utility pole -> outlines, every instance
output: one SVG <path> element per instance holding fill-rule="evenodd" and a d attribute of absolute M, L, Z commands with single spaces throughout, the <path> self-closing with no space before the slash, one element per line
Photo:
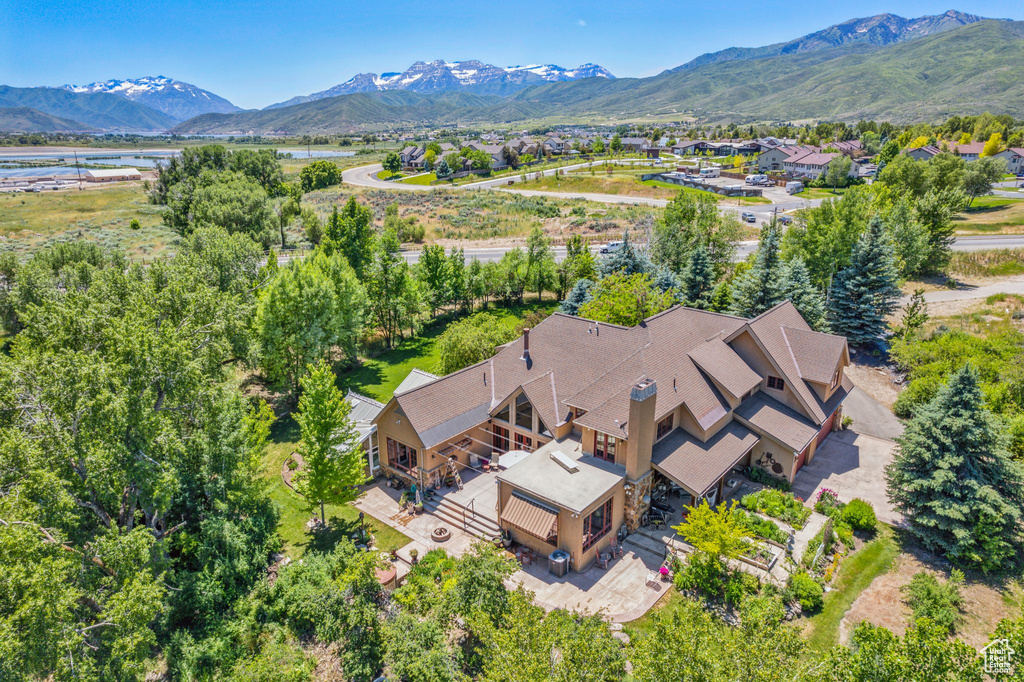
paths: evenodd
<path fill-rule="evenodd" d="M 73 152 L 75 157 L 75 164 L 78 177 L 79 184 L 78 188 L 80 191 L 83 189 L 82 185 L 82 181 L 79 163 L 77 155 L 77 150 L 73 148 Z"/>

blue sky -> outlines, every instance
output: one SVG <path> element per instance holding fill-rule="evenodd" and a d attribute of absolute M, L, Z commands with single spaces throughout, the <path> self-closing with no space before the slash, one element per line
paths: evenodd
<path fill-rule="evenodd" d="M 537 2 L 533 1 L 349 2 L 234 2 L 181 0 L 144 2 L 0 0 L 0 84 L 19 86 L 56 85 L 149 75 L 166 75 L 201 86 L 249 109 L 330 87 L 360 72 L 402 71 L 415 61 L 475 59 L 503 66 L 539 62 L 571 67 L 588 62 L 600 63 L 619 77 L 652 75 L 704 53 L 732 46 L 757 46 L 790 39 L 854 17 L 889 12 L 907 17 L 941 13 L 951 7 L 951 0 L 832 3 L 779 0 L 712 2 Z M 970 1 L 956 9 L 989 17 L 1024 19 L 1024 3 L 1020 0 Z"/>

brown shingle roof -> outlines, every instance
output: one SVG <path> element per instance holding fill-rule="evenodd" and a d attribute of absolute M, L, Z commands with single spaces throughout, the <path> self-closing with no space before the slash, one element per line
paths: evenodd
<path fill-rule="evenodd" d="M 807 330 L 782 327 L 782 333 L 792 352 L 800 377 L 809 381 L 830 385 L 842 359 L 846 353 L 847 345 L 844 337 Z"/>
<path fill-rule="evenodd" d="M 737 421 L 732 421 L 706 442 L 701 442 L 679 427 L 655 445 L 652 454 L 652 463 L 656 469 L 697 495 L 702 495 L 745 455 L 750 451 L 759 440 L 758 436 Z"/>
<path fill-rule="evenodd" d="M 739 397 L 759 384 L 762 378 L 747 365 L 740 356 L 719 337 L 696 347 L 688 353 L 690 358 L 696 363 L 698 367 L 720 384 L 735 397 Z"/>
<path fill-rule="evenodd" d="M 797 452 L 801 452 L 818 432 L 818 427 L 796 411 L 762 392 L 758 392 L 743 402 L 735 411 L 735 416 L 747 423 L 757 430 L 774 438 Z"/>

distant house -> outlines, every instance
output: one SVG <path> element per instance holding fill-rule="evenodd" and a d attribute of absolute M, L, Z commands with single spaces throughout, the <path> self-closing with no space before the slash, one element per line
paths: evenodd
<path fill-rule="evenodd" d="M 1007 172 L 1017 175 L 1024 174 L 1024 148 L 1009 148 L 995 155 L 997 157 L 1007 160 Z"/>
<path fill-rule="evenodd" d="M 623 151 L 641 152 L 648 143 L 650 142 L 644 138 L 636 137 L 622 137 L 620 140 Z"/>
<path fill-rule="evenodd" d="M 807 145 L 789 145 L 780 147 L 770 148 L 760 153 L 757 159 L 757 164 L 759 172 L 780 171 L 785 170 L 785 164 L 786 160 L 792 157 L 820 151 L 818 147 Z"/>
<path fill-rule="evenodd" d="M 542 144 L 542 149 L 554 155 L 559 155 L 565 153 L 567 149 L 566 141 L 561 138 L 556 136 L 552 136 L 545 139 Z"/>
<path fill-rule="evenodd" d="M 952 147 L 952 151 L 966 161 L 973 161 L 979 159 L 984 148 L 985 142 L 973 142 L 971 143 L 956 145 Z"/>
<path fill-rule="evenodd" d="M 791 175 L 796 177 L 817 178 L 826 173 L 831 162 L 841 154 L 837 153 L 823 153 L 814 151 L 803 154 L 796 154 L 786 159 L 783 164 L 783 168 Z M 858 163 L 853 161 L 848 176 L 857 177 L 859 169 Z"/>
<path fill-rule="evenodd" d="M 402 149 L 399 153 L 400 158 L 403 168 L 409 171 L 421 171 L 425 169 L 427 146 L 410 146 Z M 439 163 L 441 158 L 445 155 L 454 151 L 458 151 L 453 145 L 447 142 L 443 142 L 439 144 L 442 153 L 436 156 L 435 163 Z"/>
<path fill-rule="evenodd" d="M 825 147 L 833 147 L 843 154 L 852 157 L 862 152 L 863 152 L 863 145 L 860 140 L 849 140 L 847 141 L 843 141 L 828 143 Z"/>
<path fill-rule="evenodd" d="M 921 147 L 908 148 L 904 153 L 914 159 L 927 161 L 936 155 L 941 153 L 941 149 L 933 145 L 928 145 Z"/>
<path fill-rule="evenodd" d="M 697 149 L 703 142 L 696 140 L 689 140 L 674 145 L 670 148 L 674 154 L 682 156 L 690 155 L 694 155 Z"/>
<path fill-rule="evenodd" d="M 116 169 L 105 169 L 87 170 L 84 175 L 87 182 L 95 183 L 137 180 L 141 180 L 141 174 L 136 168 L 120 168 Z"/>

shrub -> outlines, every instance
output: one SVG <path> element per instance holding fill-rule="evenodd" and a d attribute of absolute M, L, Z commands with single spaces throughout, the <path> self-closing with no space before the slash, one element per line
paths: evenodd
<path fill-rule="evenodd" d="M 755 576 L 740 570 L 729 571 L 724 587 L 724 600 L 729 604 L 735 606 L 740 604 L 747 596 L 757 594 L 760 588 L 760 581 Z"/>
<path fill-rule="evenodd" d="M 834 519 L 833 530 L 836 536 L 842 544 L 847 550 L 851 550 L 853 547 L 853 530 L 849 524 L 842 520 Z"/>
<path fill-rule="evenodd" d="M 745 508 L 760 512 L 788 523 L 798 529 L 802 528 L 812 511 L 806 507 L 791 494 L 782 492 L 774 489 L 766 488 L 743 497 L 741 503 Z"/>
<path fill-rule="evenodd" d="M 751 534 L 777 542 L 781 544 L 786 544 L 789 538 L 788 534 L 780 529 L 776 523 L 740 509 L 736 509 L 734 512 Z"/>
<path fill-rule="evenodd" d="M 747 469 L 746 474 L 750 480 L 759 483 L 787 492 L 791 489 L 790 483 L 785 479 L 774 476 L 759 466 L 754 466 Z"/>
<path fill-rule="evenodd" d="M 871 531 L 876 528 L 877 522 L 875 513 L 871 504 L 858 498 L 855 498 L 848 503 L 842 513 L 842 520 L 854 530 Z"/>
<path fill-rule="evenodd" d="M 814 578 L 804 571 L 800 571 L 791 575 L 788 581 L 788 588 L 793 600 L 799 603 L 805 612 L 814 612 L 821 608 L 823 601 L 823 588 Z"/>
<path fill-rule="evenodd" d="M 905 595 L 905 600 L 912 610 L 914 619 L 927 617 L 951 634 L 962 619 L 961 609 L 964 601 L 960 590 L 965 578 L 961 571 L 954 569 L 948 581 L 941 583 L 931 574 L 923 571 L 914 575 L 910 583 L 900 589 Z"/>
<path fill-rule="evenodd" d="M 819 492 L 814 506 L 814 510 L 819 513 L 830 516 L 842 511 L 844 505 L 839 501 L 838 494 L 834 491 L 828 488 L 822 488 Z"/>
<path fill-rule="evenodd" d="M 721 595 L 724 591 L 727 574 L 727 570 L 724 564 L 716 556 L 697 550 L 690 555 L 682 568 L 675 575 L 674 582 L 679 589 L 697 591 L 713 596 Z"/>

